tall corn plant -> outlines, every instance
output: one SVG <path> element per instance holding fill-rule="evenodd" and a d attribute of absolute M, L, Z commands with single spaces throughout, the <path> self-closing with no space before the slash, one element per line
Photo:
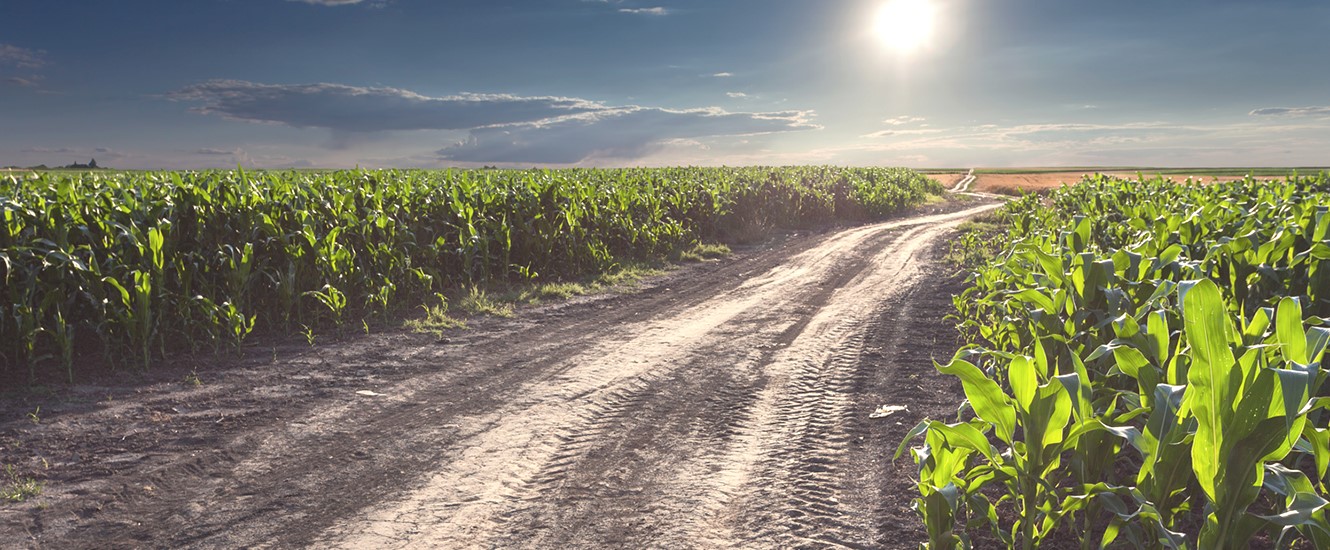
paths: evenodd
<path fill-rule="evenodd" d="M 299 326 L 339 325 L 351 319 L 389 313 L 403 304 L 454 287 L 509 281 L 575 277 L 625 261 L 659 259 L 678 248 L 736 233 L 751 221 L 795 227 L 898 211 L 943 191 L 937 183 L 903 169 L 814 167 L 755 167 L 600 170 L 396 171 L 278 172 L 233 171 L 68 175 L 45 173 L 6 175 L 0 182 L 0 317 L 0 375 L 11 376 L 23 371 L 36 380 L 45 364 L 60 364 L 71 379 L 77 371 L 75 348 L 102 349 L 109 364 L 148 367 L 165 353 L 226 342 L 238 348 L 253 331 L 290 331 Z"/>
<path fill-rule="evenodd" d="M 1053 209 L 1031 197 L 1010 203 L 1001 214 L 1011 229 L 1011 252 L 974 275 L 974 286 L 955 300 L 965 329 L 996 349 L 967 355 L 985 360 L 986 370 L 953 361 L 940 369 L 963 378 L 971 407 L 1003 442 L 1001 424 L 975 404 L 979 375 L 989 378 L 1014 412 L 1032 395 L 1028 364 L 1037 364 L 1034 387 L 1060 380 L 1072 405 L 1059 463 L 1045 474 L 1047 497 L 1036 497 L 1000 467 L 971 452 L 968 466 L 954 476 L 961 491 L 953 501 L 970 507 L 1008 544 L 1035 545 L 1060 523 L 1090 548 L 1093 532 L 1102 546 L 1124 539 L 1143 547 L 1242 547 L 1255 531 L 1271 532 L 1273 538 L 1325 540 L 1322 483 L 1330 459 L 1320 362 L 1329 333 L 1315 313 L 1326 311 L 1320 281 L 1330 178 L 1325 177 L 1206 186 L 1094 179 L 1052 195 Z M 1037 416 L 1015 414 L 1023 441 L 1011 442 L 1010 461 L 1029 454 L 1048 423 L 1063 425 L 1061 412 Z M 1182 533 L 1186 513 L 1197 502 L 1207 522 L 1200 532 Z M 1019 512 L 1007 532 L 992 511 L 1001 501 L 1016 504 Z M 997 482 L 1011 488 L 998 503 L 984 502 L 982 487 Z M 953 440 L 926 439 L 926 457 Z M 1116 471 L 1122 461 L 1139 466 L 1125 478 Z M 1309 472 L 1288 467 L 1314 459 L 1317 468 Z M 1261 501 L 1269 510 L 1251 509 L 1261 494 L 1271 497 Z"/>

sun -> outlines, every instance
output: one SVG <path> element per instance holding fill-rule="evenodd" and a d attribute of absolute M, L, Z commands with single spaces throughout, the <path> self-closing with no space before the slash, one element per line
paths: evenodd
<path fill-rule="evenodd" d="M 880 9 L 874 22 L 874 29 L 878 38 L 891 49 L 903 54 L 913 52 L 928 44 L 934 32 L 936 9 L 930 0 L 890 0 Z"/>

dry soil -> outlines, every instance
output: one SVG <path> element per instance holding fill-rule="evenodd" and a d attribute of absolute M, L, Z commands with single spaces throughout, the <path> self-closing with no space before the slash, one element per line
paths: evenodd
<path fill-rule="evenodd" d="M 906 431 L 922 419 L 952 417 L 961 396 L 958 384 L 934 372 L 931 361 L 948 359 L 958 345 L 952 325 L 943 318 L 960 283 L 939 260 L 958 224 L 996 204 L 956 203 L 890 222 L 793 234 L 649 281 L 641 289 L 524 309 L 513 319 L 486 319 L 441 340 L 396 330 L 332 342 L 251 349 L 243 360 L 190 359 L 131 381 L 122 376 L 39 395 L 29 392 L 0 404 L 0 461 L 45 481 L 41 497 L 0 506 L 0 544 L 34 548 L 229 547 L 407 548 L 915 548 L 925 535 L 910 506 L 914 466 L 908 458 L 893 463 L 891 456 Z M 906 407 L 886 417 L 870 417 L 883 404 Z"/>

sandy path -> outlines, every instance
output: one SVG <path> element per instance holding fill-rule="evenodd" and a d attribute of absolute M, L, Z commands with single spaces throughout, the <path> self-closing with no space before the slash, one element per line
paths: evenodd
<path fill-rule="evenodd" d="M 844 390 L 864 343 L 865 328 L 880 306 L 915 280 L 920 262 L 911 261 L 918 251 L 965 218 L 989 207 L 876 225 L 843 232 L 713 299 L 593 336 L 594 346 L 553 366 L 558 375 L 530 381 L 514 393 L 520 397 L 492 412 L 453 420 L 461 435 L 456 452 L 446 454 L 425 483 L 403 498 L 375 506 L 365 517 L 330 529 L 316 544 L 329 547 L 476 548 L 516 545 L 547 547 L 589 541 L 599 526 L 640 524 L 654 527 L 595 542 L 669 547 L 783 545 L 831 537 L 835 518 L 872 512 L 841 509 L 831 469 L 847 439 L 839 422 L 853 398 Z M 726 386 L 757 390 L 719 430 L 723 437 L 707 437 L 707 417 L 693 430 L 695 409 L 662 410 L 666 404 L 698 398 L 688 378 L 714 378 L 718 392 Z M 577 508 L 554 504 L 589 499 L 618 500 L 617 506 Z M 651 434 L 636 434 L 646 416 L 655 429 Z M 644 439 L 634 446 L 622 445 L 635 434 Z"/>
<path fill-rule="evenodd" d="M 997 205 L 989 205 L 810 235 L 675 276 L 639 293 L 544 308 L 431 343 L 410 335 L 386 335 L 321 347 L 294 359 L 275 358 L 188 392 L 170 391 L 58 418 L 38 442 L 120 425 L 145 410 L 168 426 L 191 414 L 217 433 L 195 431 L 127 450 L 132 459 L 106 477 L 78 478 L 55 490 L 49 502 L 0 517 L 0 529 L 26 534 L 31 547 L 90 548 L 138 547 L 507 548 L 915 547 L 922 535 L 909 507 L 911 464 L 887 461 L 904 431 L 925 414 L 940 418 L 955 409 L 956 387 L 932 381 L 931 358 L 944 359 L 955 348 L 953 331 L 942 319 L 950 303 L 936 256 L 957 224 Z M 874 407 L 885 402 L 909 405 L 910 411 L 888 420 L 867 419 Z M 184 411 L 188 395 L 216 400 L 207 412 Z M 224 428 L 236 415 L 253 420 L 228 432 Z"/>

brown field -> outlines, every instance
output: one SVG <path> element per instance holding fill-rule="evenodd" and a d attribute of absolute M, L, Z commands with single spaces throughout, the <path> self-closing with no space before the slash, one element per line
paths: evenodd
<path fill-rule="evenodd" d="M 958 183 L 966 176 L 966 172 L 955 172 L 953 173 L 945 173 L 929 174 L 928 176 L 932 179 L 939 182 L 945 189 L 950 189 Z"/>
<path fill-rule="evenodd" d="M 1024 174 L 976 174 L 976 179 L 972 187 L 973 191 L 1004 194 L 1018 194 L 1019 191 L 1032 192 L 1058 188 L 1064 184 L 1073 185 L 1091 172 L 1070 171 L 1068 172 L 1032 173 Z M 1166 175 L 1164 177 L 1180 182 L 1189 178 L 1201 181 L 1226 181 L 1242 178 L 1238 176 L 1187 175 Z M 1137 177 L 1137 172 L 1124 171 L 1120 172 L 1104 172 L 1109 175 L 1133 179 Z M 1151 174 L 1145 173 L 1144 177 L 1149 178 Z"/>

